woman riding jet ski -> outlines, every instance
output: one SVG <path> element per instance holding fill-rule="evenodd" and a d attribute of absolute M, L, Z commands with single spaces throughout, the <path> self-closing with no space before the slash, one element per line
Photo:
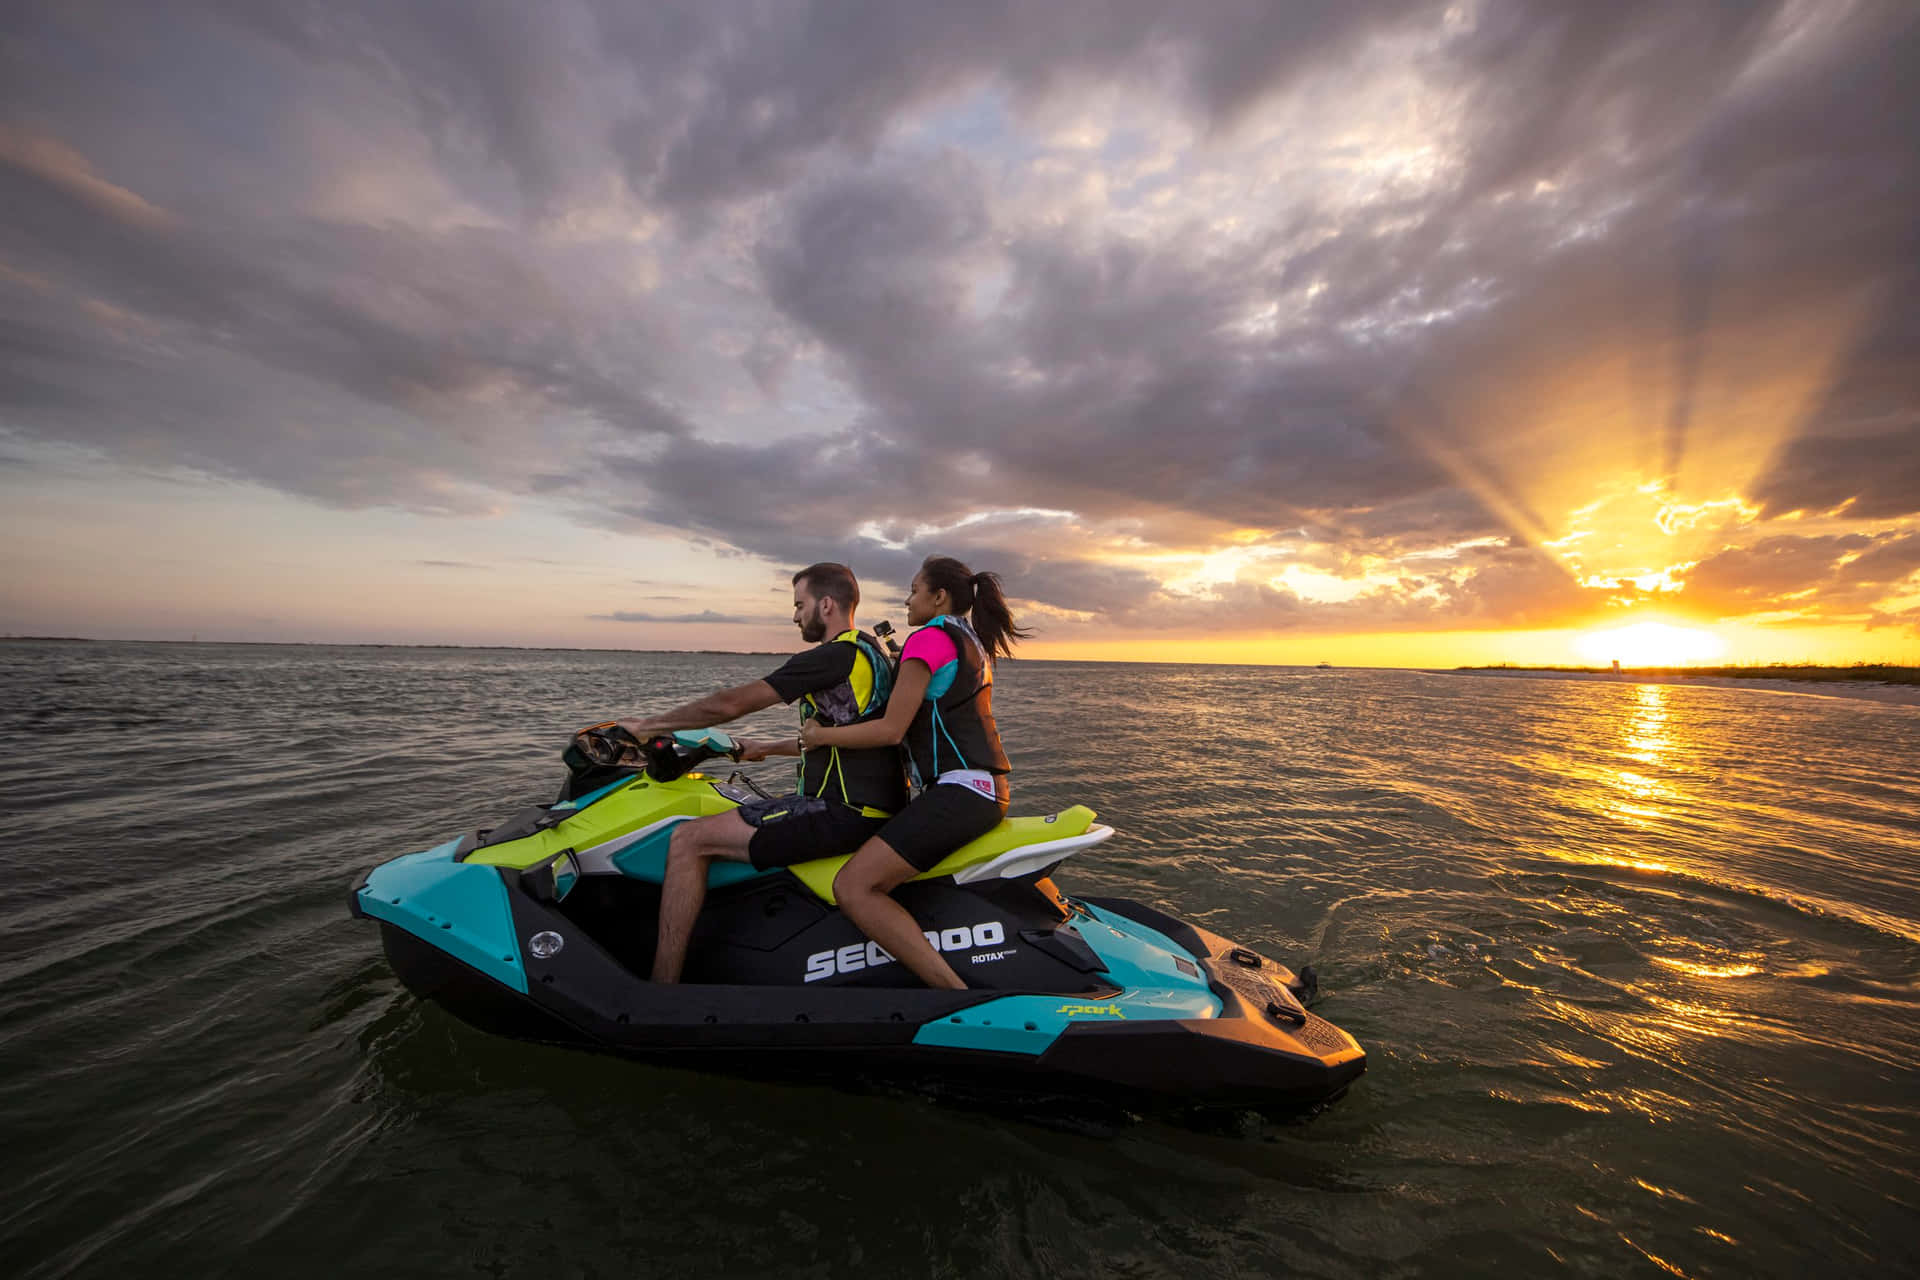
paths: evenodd
<path fill-rule="evenodd" d="M 659 891 L 672 826 L 753 798 L 752 789 L 689 771 L 738 747 L 716 730 L 666 735 L 643 745 L 614 726 L 581 734 L 569 756 L 578 767 L 603 766 L 626 751 L 645 767 L 586 793 L 373 868 L 350 891 L 352 914 L 379 922 L 389 961 L 404 985 L 482 1030 L 675 1064 L 728 1070 L 954 1081 L 992 1092 L 1074 1095 L 1122 1103 L 1293 1110 L 1333 1099 L 1364 1071 L 1364 1052 L 1351 1036 L 1305 1009 L 1313 978 L 1129 899 L 1066 897 L 1050 878 L 1062 861 L 1113 836 L 1083 805 L 1045 816 L 1011 818 L 895 892 L 969 990 L 928 990 L 835 908 L 832 884 L 843 857 L 767 871 L 736 863 L 716 864 L 680 986 L 649 983 Z"/>

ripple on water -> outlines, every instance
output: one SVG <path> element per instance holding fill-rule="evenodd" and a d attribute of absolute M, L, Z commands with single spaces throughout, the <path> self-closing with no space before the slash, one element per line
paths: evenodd
<path fill-rule="evenodd" d="M 1321 1010 L 1368 1046 L 1369 1075 L 1313 1123 L 1200 1133 L 1146 1123 L 1105 1137 L 1045 1129 L 907 1097 L 727 1080 L 506 1042 L 468 1030 L 398 989 L 370 931 L 344 918 L 344 885 L 367 865 L 552 796 L 554 748 L 576 725 L 765 675 L 770 658 L 276 647 L 0 646 L 0 802 L 13 838 L 1 854 L 15 890 L 0 908 L 0 1110 L 9 1153 L 0 1229 L 23 1275 L 546 1271 L 559 1239 L 582 1271 L 908 1275 L 1649 1271 L 1747 1275 L 1912 1269 L 1919 1232 L 1906 1169 L 1920 1136 L 1910 1065 L 1920 1053 L 1920 829 L 1906 797 L 1920 785 L 1920 711 L 1708 690 L 1386 672 L 1008 664 L 996 696 L 1023 812 L 1088 802 L 1124 835 L 1059 874 L 1069 890 L 1137 897 L 1321 974 Z M 788 732 L 791 711 L 754 716 L 747 733 Z M 748 770 L 779 787 L 786 765 Z"/>

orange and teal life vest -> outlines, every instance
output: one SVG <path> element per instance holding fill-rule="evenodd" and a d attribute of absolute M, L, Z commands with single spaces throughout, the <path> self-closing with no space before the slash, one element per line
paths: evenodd
<path fill-rule="evenodd" d="M 999 775 L 1010 774 L 1010 764 L 1002 747 L 992 710 L 992 663 L 977 636 L 966 623 L 945 614 L 930 620 L 925 626 L 942 628 L 954 644 L 956 658 L 933 673 L 926 694 L 907 732 L 906 743 L 910 765 L 918 785 L 930 786 L 941 773 L 956 770 L 980 770 Z"/>

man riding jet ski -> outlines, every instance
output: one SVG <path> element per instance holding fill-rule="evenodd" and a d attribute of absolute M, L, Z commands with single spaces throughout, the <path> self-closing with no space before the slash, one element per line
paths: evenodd
<path fill-rule="evenodd" d="M 1061 862 L 1113 836 L 1085 806 L 1009 820 L 896 890 L 929 941 L 970 985 L 965 991 L 929 990 L 836 910 L 832 888 L 841 857 L 767 869 L 726 861 L 709 868 L 706 908 L 691 936 L 680 985 L 649 981 L 659 897 L 672 835 L 680 824 L 757 798 L 753 787 L 690 772 L 697 764 L 741 751 L 736 741 L 714 730 L 665 734 L 639 745 L 613 725 L 583 733 L 574 760 L 644 758 L 645 770 L 371 869 L 350 890 L 351 913 L 378 922 L 389 961 L 405 986 L 484 1031 L 682 1065 L 748 1072 L 806 1073 L 840 1081 L 876 1075 L 1030 1096 L 1067 1094 L 1122 1103 L 1297 1110 L 1333 1099 L 1364 1071 L 1364 1053 L 1351 1036 L 1305 1009 L 1312 978 L 1130 899 L 1065 896 L 1051 879 Z"/>
<path fill-rule="evenodd" d="M 670 843 L 658 909 L 658 933 L 651 977 L 660 983 L 679 980 L 688 941 L 704 902 L 710 870 L 715 861 L 747 862 L 763 871 L 822 856 L 854 853 L 908 803 L 900 757 L 891 749 L 828 748 L 803 751 L 795 738 L 739 744 L 735 759 L 759 760 L 771 755 L 801 755 L 795 795 L 749 797 L 741 804 L 676 826 Z M 718 691 L 650 718 L 616 722 L 637 743 L 667 732 L 706 729 L 782 702 L 799 704 L 803 716 L 836 725 L 860 724 L 884 713 L 894 669 L 873 639 L 854 622 L 861 595 L 854 573 L 845 565 L 822 561 L 793 574 L 793 622 L 811 647 L 762 679 Z"/>

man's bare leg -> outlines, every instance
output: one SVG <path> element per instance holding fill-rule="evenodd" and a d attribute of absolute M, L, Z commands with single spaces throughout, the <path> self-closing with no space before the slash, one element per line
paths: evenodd
<path fill-rule="evenodd" d="M 674 828 L 670 840 L 662 886 L 656 954 L 651 979 L 662 984 L 679 982 L 692 931 L 706 897 L 708 871 L 713 859 L 748 862 L 747 848 L 756 830 L 735 812 L 731 811 L 682 822 Z"/>
<path fill-rule="evenodd" d="M 927 941 L 917 920 L 891 896 L 893 890 L 919 873 L 878 836 L 869 839 L 836 874 L 833 893 L 842 911 L 872 939 L 931 988 L 965 990 L 966 984 Z"/>

